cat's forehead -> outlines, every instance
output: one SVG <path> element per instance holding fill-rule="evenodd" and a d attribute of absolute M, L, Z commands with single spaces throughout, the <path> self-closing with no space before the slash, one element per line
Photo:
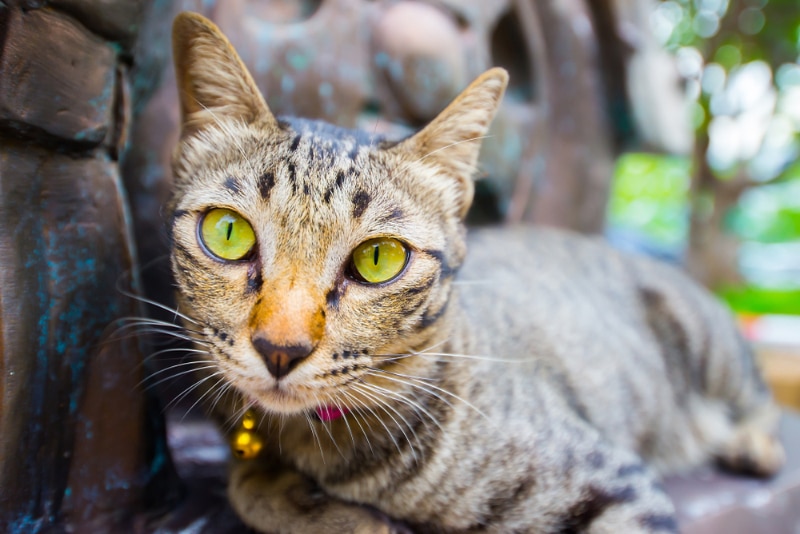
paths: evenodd
<path fill-rule="evenodd" d="M 265 200 L 276 197 L 286 200 L 297 194 L 307 200 L 331 199 L 336 190 L 351 188 L 355 178 L 364 170 L 369 174 L 380 174 L 385 165 L 376 164 L 374 156 L 387 144 L 383 138 L 360 131 L 343 128 L 319 121 L 286 117 L 280 119 L 280 129 L 266 131 L 243 124 L 218 121 L 216 125 L 184 143 L 177 159 L 178 204 L 185 200 L 189 204 L 206 201 L 224 202 L 228 199 L 236 203 L 243 198 L 253 199 L 260 195 Z"/>
<path fill-rule="evenodd" d="M 183 178 L 176 204 L 179 209 L 200 212 L 215 206 L 236 210 L 257 225 L 261 220 L 285 233 L 306 233 L 314 228 L 339 227 L 351 229 L 355 226 L 363 227 L 365 231 L 377 231 L 378 227 L 394 228 L 402 218 L 418 210 L 407 194 L 402 159 L 386 150 L 389 145 L 383 137 L 339 127 L 319 121 L 294 118 L 280 118 L 280 131 L 261 131 L 245 125 L 222 125 L 204 134 L 201 143 L 189 139 L 190 146 L 199 145 L 198 151 L 204 157 L 192 158 L 196 162 L 192 169 L 182 168 Z"/>
<path fill-rule="evenodd" d="M 363 148 L 369 150 L 382 145 L 386 142 L 382 136 L 370 134 L 361 130 L 353 130 L 340 127 L 325 122 L 292 117 L 281 117 L 279 124 L 292 135 L 289 147 L 290 152 L 294 153 L 302 149 L 306 150 L 306 154 L 300 155 L 312 160 L 317 158 L 334 160 L 343 155 L 353 160 Z"/>

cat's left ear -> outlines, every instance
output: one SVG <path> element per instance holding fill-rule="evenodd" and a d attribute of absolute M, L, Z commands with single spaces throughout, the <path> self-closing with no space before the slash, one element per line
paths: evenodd
<path fill-rule="evenodd" d="M 196 13 L 184 12 L 178 15 L 173 24 L 173 54 L 181 109 L 182 133 L 184 137 L 215 123 L 218 119 L 235 119 L 249 124 L 256 123 L 267 128 L 277 128 L 277 123 L 249 72 L 228 40 L 212 21 Z"/>
<path fill-rule="evenodd" d="M 490 124 L 498 109 L 508 82 L 508 73 L 503 68 L 492 68 L 484 73 L 475 80 L 443 111 L 421 131 L 395 146 L 394 150 L 410 153 L 415 160 L 434 164 L 445 174 L 456 180 L 462 196 L 460 216 L 464 217 L 471 203 L 474 189 L 472 177 L 476 167 L 482 140 L 487 134 Z"/>

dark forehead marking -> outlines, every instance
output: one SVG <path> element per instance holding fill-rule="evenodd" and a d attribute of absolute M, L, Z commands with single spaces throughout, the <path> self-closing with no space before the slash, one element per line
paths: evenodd
<path fill-rule="evenodd" d="M 324 202 L 327 203 L 329 202 L 334 190 L 341 188 L 346 178 L 346 175 L 343 170 L 339 170 L 333 183 L 329 185 L 324 194 Z"/>
<path fill-rule="evenodd" d="M 344 172 L 340 170 L 337 174 L 335 182 L 335 187 L 337 188 L 341 188 L 345 180 L 346 176 Z"/>
<path fill-rule="evenodd" d="M 380 145 L 384 141 L 382 136 L 369 134 L 363 131 L 338 127 L 325 122 L 291 117 L 280 117 L 280 123 L 295 133 L 290 146 L 293 154 L 300 144 L 300 138 L 304 139 L 308 147 L 306 161 L 321 160 L 321 165 L 325 166 L 326 159 L 328 168 L 332 168 L 338 158 L 345 157 L 352 162 L 360 152 L 362 148 L 373 148 Z M 335 189 L 342 188 L 348 176 L 356 174 L 356 169 L 352 167 L 349 171 L 338 170 L 334 181 L 325 191 L 323 198 L 328 203 Z M 292 181 L 293 191 L 297 193 L 299 186 L 295 183 L 296 177 L 294 164 L 289 164 L 289 176 Z"/>
<path fill-rule="evenodd" d="M 367 192 L 363 190 L 359 190 L 354 196 L 352 200 L 353 202 L 353 213 L 352 211 L 353 218 L 359 218 L 364 212 L 369 204 L 371 200 L 371 196 Z"/>
<path fill-rule="evenodd" d="M 260 176 L 258 183 L 259 190 L 261 195 L 264 200 L 268 199 L 271 191 L 275 184 L 275 177 L 273 172 L 267 172 Z"/>
<path fill-rule="evenodd" d="M 293 191 L 297 192 L 297 184 L 296 169 L 295 164 L 290 162 L 288 165 L 289 180 L 291 181 Z"/>
<path fill-rule="evenodd" d="M 362 146 L 371 147 L 380 145 L 384 140 L 383 136 L 373 135 L 363 131 L 343 128 L 321 121 L 304 119 L 292 117 L 281 117 L 281 121 L 289 126 L 297 135 L 306 137 L 313 144 L 321 146 L 325 145 L 329 146 L 332 152 L 343 154 L 353 159 Z M 292 143 L 292 150 L 296 150 L 295 141 L 299 142 L 296 137 Z"/>
<path fill-rule="evenodd" d="M 241 194 L 241 186 L 235 177 L 231 177 L 226 178 L 223 185 L 226 189 L 236 194 Z"/>
<path fill-rule="evenodd" d="M 290 151 L 294 153 L 297 149 L 301 140 L 302 136 L 298 133 L 293 139 L 290 147 Z"/>
<path fill-rule="evenodd" d="M 384 224 L 391 221 L 402 220 L 405 216 L 404 212 L 399 208 L 395 207 L 395 208 L 381 216 L 379 221 Z"/>

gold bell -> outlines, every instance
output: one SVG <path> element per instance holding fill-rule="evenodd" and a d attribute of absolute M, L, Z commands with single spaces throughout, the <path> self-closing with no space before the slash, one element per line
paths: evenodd
<path fill-rule="evenodd" d="M 262 439 L 257 433 L 253 431 L 255 427 L 255 414 L 249 409 L 243 416 L 240 429 L 235 432 L 231 440 L 230 446 L 233 454 L 240 459 L 248 460 L 256 457 L 263 447 L 263 443 Z"/>

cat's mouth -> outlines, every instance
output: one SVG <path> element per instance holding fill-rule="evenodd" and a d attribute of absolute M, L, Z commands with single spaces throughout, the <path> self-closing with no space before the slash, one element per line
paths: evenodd
<path fill-rule="evenodd" d="M 263 409 L 269 412 L 287 415 L 313 414 L 322 421 L 328 421 L 336 419 L 348 412 L 347 408 L 338 405 L 321 403 L 319 396 L 303 388 L 278 382 L 268 387 L 247 391 L 246 395 Z"/>

